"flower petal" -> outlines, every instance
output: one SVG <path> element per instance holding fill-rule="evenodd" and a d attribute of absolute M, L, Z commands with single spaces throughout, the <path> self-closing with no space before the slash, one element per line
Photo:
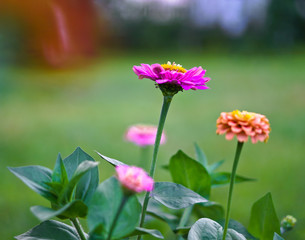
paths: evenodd
<path fill-rule="evenodd" d="M 161 65 L 157 63 L 152 65 L 146 64 L 141 64 L 141 66 L 134 66 L 133 71 L 138 75 L 139 79 L 147 78 L 157 82 L 159 84 L 170 83 L 178 85 L 182 87 L 182 89 L 187 90 L 191 89 L 194 90 L 201 90 L 210 89 L 204 84 L 211 79 L 204 76 L 206 71 L 201 67 L 195 67 L 187 70 L 173 63 L 171 67 L 162 67 L 165 65 Z M 171 63 L 168 64 L 171 65 Z"/>
<path fill-rule="evenodd" d="M 227 140 L 232 140 L 235 134 L 234 133 L 229 131 L 230 132 L 227 132 L 225 137 L 226 137 Z"/>
<path fill-rule="evenodd" d="M 244 133 L 239 133 L 236 135 L 239 142 L 247 142 L 248 138 L 248 135 Z"/>

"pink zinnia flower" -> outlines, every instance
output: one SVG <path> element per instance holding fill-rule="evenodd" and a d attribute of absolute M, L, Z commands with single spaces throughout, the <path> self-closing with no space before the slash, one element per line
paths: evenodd
<path fill-rule="evenodd" d="M 138 125 L 134 125 L 128 128 L 128 129 L 125 135 L 126 140 L 127 140 L 134 143 L 139 146 L 144 147 L 148 145 L 154 145 L 157 131 L 157 127 L 150 125 L 144 125 L 140 124 Z M 164 131 L 161 136 L 161 140 L 160 144 L 164 144 L 166 140 L 166 135 L 165 137 Z"/>
<path fill-rule="evenodd" d="M 217 127 L 216 134 L 226 134 L 226 140 L 232 140 L 235 134 L 239 142 L 247 142 L 249 136 L 251 137 L 252 143 L 256 143 L 257 141 L 266 142 L 268 141 L 270 130 L 271 132 L 269 121 L 264 115 L 259 114 L 251 112 L 236 110 L 232 112 L 222 112 L 220 116 L 217 120 Z"/>
<path fill-rule="evenodd" d="M 195 67 L 188 70 L 184 68 L 180 65 L 175 63 L 167 62 L 167 64 L 151 64 L 153 65 L 145 64 L 141 64 L 141 66 L 134 66 L 133 71 L 138 75 L 139 79 L 147 78 L 152 80 L 159 84 L 173 84 L 181 87 L 181 89 L 187 90 L 191 89 L 194 90 L 198 89 L 203 90 L 209 88 L 204 84 L 211 79 L 207 77 L 204 77 L 206 70 L 202 69 L 202 67 Z"/>
<path fill-rule="evenodd" d="M 144 191 L 151 191 L 153 190 L 154 180 L 141 168 L 133 166 L 123 165 L 118 165 L 120 166 L 116 166 L 117 177 L 121 184 L 129 191 L 137 193 Z"/>

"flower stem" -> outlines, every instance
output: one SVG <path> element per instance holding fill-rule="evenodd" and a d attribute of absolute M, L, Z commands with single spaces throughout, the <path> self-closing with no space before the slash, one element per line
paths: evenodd
<path fill-rule="evenodd" d="M 157 156 L 161 139 L 162 134 L 166 118 L 170 104 L 172 100 L 173 96 L 164 96 L 163 101 L 163 103 L 160 116 L 157 133 L 154 146 L 153 156 L 151 165 L 150 170 L 150 175 L 153 179 L 155 170 L 156 164 Z"/>
<path fill-rule="evenodd" d="M 193 209 L 193 205 L 185 209 L 179 223 L 178 227 L 184 227 L 188 221 L 190 216 Z M 182 240 L 185 239 L 181 236 L 180 235 L 178 239 L 180 240 Z"/>
<path fill-rule="evenodd" d="M 238 140 L 237 148 L 236 149 L 234 161 L 231 175 L 230 182 L 229 194 L 227 204 L 227 211 L 226 215 L 224 231 L 223 232 L 223 236 L 222 240 L 225 240 L 229 222 L 230 214 L 231 201 L 232 197 L 233 190 L 235 179 L 236 171 L 241 152 L 243 146 L 243 142 L 239 142 Z"/>
<path fill-rule="evenodd" d="M 153 179 L 155 170 L 157 157 L 158 152 L 161 138 L 164 126 L 164 125 L 170 104 L 172 100 L 173 96 L 171 96 L 165 95 L 163 99 L 163 103 L 160 116 L 157 133 L 155 141 L 153 156 L 149 174 Z M 142 227 L 144 223 L 145 216 L 149 200 L 149 192 L 146 192 L 146 193 L 143 204 L 141 216 L 140 225 L 138 226 Z M 138 235 L 138 240 L 140 240 L 142 235 Z"/>
<path fill-rule="evenodd" d="M 107 239 L 108 240 L 110 240 L 112 236 L 113 231 L 115 227 L 120 214 L 129 197 L 130 196 L 124 195 L 121 202 L 116 214 L 111 226 L 110 229 Z"/>
<path fill-rule="evenodd" d="M 81 240 L 86 240 L 86 238 L 84 234 L 81 226 L 77 218 L 71 218 L 70 220 L 78 233 Z"/>

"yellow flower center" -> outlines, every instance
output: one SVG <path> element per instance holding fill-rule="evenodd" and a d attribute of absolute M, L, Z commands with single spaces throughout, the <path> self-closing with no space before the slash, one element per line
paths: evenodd
<path fill-rule="evenodd" d="M 182 67 L 182 65 L 174 63 L 176 62 L 171 63 L 169 60 L 166 64 L 161 64 L 162 67 L 166 70 L 175 71 L 183 73 L 187 72 L 187 70 L 186 69 Z"/>
<path fill-rule="evenodd" d="M 246 120 L 248 120 L 254 117 L 255 115 L 255 113 L 244 111 L 242 111 L 242 112 L 238 110 L 234 110 L 232 113 L 232 115 L 235 115 L 240 118 Z"/>

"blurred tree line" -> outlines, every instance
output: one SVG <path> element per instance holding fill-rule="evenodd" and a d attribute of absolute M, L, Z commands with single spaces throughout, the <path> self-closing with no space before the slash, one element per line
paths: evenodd
<path fill-rule="evenodd" d="M 5 0 L 0 2 L 0 62 L 2 66 L 20 62 L 25 63 L 38 57 L 48 64 L 55 67 L 68 65 L 76 59 L 97 57 L 100 48 L 149 50 L 202 49 L 227 49 L 242 52 L 270 49 L 289 49 L 305 44 L 305 0 L 164 0 L 86 0 L 68 1 L 51 0 L 46 3 L 35 4 L 35 0 L 31 0 L 33 15 L 28 11 L 21 11 L 30 7 L 24 7 L 16 1 Z M 5 3 L 9 3 L 12 9 L 19 9 L 16 11 L 8 12 Z M 31 54 L 35 48 L 35 55 Z M 34 28 L 29 26 L 39 26 Z M 39 20 L 44 17 L 43 21 Z"/>
<path fill-rule="evenodd" d="M 107 1 L 99 0 L 102 8 L 107 9 L 109 18 L 114 28 L 113 32 L 117 38 L 119 44 L 129 48 L 137 49 L 140 48 L 163 49 L 204 48 L 213 48 L 226 47 L 241 51 L 246 50 L 255 50 L 264 48 L 268 49 L 272 48 L 277 49 L 289 49 L 295 46 L 303 45 L 305 41 L 305 0 L 263 0 L 258 2 L 265 5 L 264 13 L 257 8 L 255 13 L 250 6 L 245 14 L 253 14 L 257 15 L 254 20 L 250 21 L 247 15 L 244 19 L 246 28 L 239 34 L 233 34 L 230 28 L 226 31 L 218 24 L 213 24 L 200 26 L 192 21 L 192 11 L 187 7 L 183 6 L 177 10 L 178 14 L 169 19 L 165 17 L 166 20 L 151 18 L 147 12 L 146 6 L 140 9 L 133 6 L 145 1 L 138 0 L 130 1 L 126 0 L 127 5 L 122 4 L 122 0 L 117 0 Z M 241 6 L 246 5 L 248 1 L 237 0 L 231 2 L 240 2 Z M 186 1 L 186 6 L 195 2 L 194 1 Z M 219 5 L 225 2 L 230 2 L 229 0 L 220 1 Z M 231 9 L 224 9 L 224 15 Z M 142 11 L 142 14 L 137 14 L 136 11 Z M 207 0 L 205 4 L 212 3 Z M 160 11 L 164 6 L 159 6 Z M 128 11 L 130 11 L 130 15 L 128 18 Z M 154 1 L 150 2 L 154 5 Z M 232 25 L 231 29 L 235 29 Z M 230 17 L 234 18 L 234 15 Z"/>

